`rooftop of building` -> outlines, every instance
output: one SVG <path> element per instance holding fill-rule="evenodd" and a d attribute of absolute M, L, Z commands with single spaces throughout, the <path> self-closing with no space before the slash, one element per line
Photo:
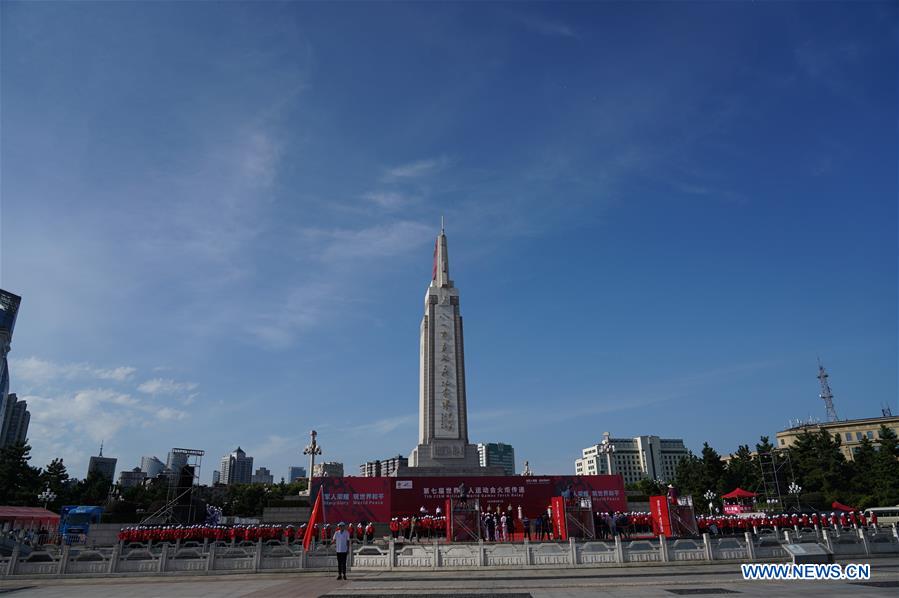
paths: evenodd
<path fill-rule="evenodd" d="M 899 423 L 899 416 L 892 416 L 881 416 L 868 418 L 864 418 L 841 420 L 830 422 L 809 422 L 805 423 L 779 431 L 778 434 L 786 432 L 806 430 L 806 429 L 828 427 L 837 427 L 850 425 L 865 425 L 887 423 Z"/>

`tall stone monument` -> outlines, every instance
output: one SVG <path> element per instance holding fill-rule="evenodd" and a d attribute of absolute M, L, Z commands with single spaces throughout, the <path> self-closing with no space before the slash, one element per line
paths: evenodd
<path fill-rule="evenodd" d="M 451 475 L 503 475 L 502 467 L 480 467 L 477 447 L 469 442 L 468 431 L 464 359 L 463 327 L 459 304 L 459 293 L 449 276 L 447 240 L 442 226 L 435 245 L 432 278 L 425 296 L 425 312 L 421 323 L 420 354 L 419 440 L 409 459 L 409 466 L 399 469 L 396 476 Z"/>

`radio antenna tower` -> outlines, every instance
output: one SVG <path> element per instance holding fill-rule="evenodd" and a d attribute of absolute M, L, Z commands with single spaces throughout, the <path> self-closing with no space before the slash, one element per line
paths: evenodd
<path fill-rule="evenodd" d="M 833 396 L 828 381 L 828 376 L 819 358 L 818 359 L 819 372 L 817 376 L 820 382 L 821 390 L 820 398 L 825 402 L 826 410 L 829 423 L 839 421 L 833 402 Z"/>

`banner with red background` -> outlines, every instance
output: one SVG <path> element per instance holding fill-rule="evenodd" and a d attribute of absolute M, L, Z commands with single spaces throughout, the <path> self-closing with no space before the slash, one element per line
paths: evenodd
<path fill-rule="evenodd" d="M 524 515 L 531 518 L 546 511 L 553 496 L 558 496 L 571 485 L 572 495 L 592 498 L 593 511 L 625 511 L 627 507 L 622 476 L 617 475 L 593 476 L 527 476 L 467 477 L 422 477 L 406 478 L 326 477 L 313 479 L 313 500 L 322 488 L 324 492 L 324 521 L 331 523 L 368 521 L 385 522 L 394 517 L 410 516 L 418 513 L 423 505 L 432 515 L 438 505 L 443 510 L 446 498 L 458 497 L 459 486 L 464 482 L 470 499 L 478 499 L 482 510 L 506 509 L 510 504 L 516 514 L 519 505 Z"/>

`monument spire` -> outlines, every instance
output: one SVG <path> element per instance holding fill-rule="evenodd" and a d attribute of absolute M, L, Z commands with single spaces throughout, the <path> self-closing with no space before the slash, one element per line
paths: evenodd
<path fill-rule="evenodd" d="M 432 279 L 425 294 L 424 311 L 420 329 L 420 349 L 419 440 L 409 459 L 409 466 L 403 469 L 403 475 L 430 475 L 437 471 L 441 475 L 497 475 L 500 470 L 480 467 L 477 447 L 469 442 L 468 432 L 463 337 L 463 324 L 460 308 L 460 295 L 449 275 L 447 243 L 445 231 L 445 220 L 441 217 L 441 228 L 435 243 Z"/>
<path fill-rule="evenodd" d="M 443 217 L 441 220 L 441 229 L 435 244 L 434 265 L 431 286 L 442 287 L 452 287 L 453 284 L 449 277 L 447 241 L 444 228 Z"/>

